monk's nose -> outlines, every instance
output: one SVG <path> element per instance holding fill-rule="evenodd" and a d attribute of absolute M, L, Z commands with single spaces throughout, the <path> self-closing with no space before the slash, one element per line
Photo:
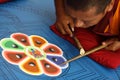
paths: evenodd
<path fill-rule="evenodd" d="M 76 27 L 80 27 L 84 26 L 84 22 L 80 20 L 75 20 L 75 25 Z"/>

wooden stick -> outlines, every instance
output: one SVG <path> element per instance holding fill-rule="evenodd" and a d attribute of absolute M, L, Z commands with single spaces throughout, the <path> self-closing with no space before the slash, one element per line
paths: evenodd
<path fill-rule="evenodd" d="M 90 54 L 104 48 L 110 44 L 105 44 L 107 45 L 102 45 L 95 48 L 86 52 L 84 55 L 79 55 L 69 60 L 64 62 L 61 64 L 60 65 L 66 64 L 80 58 Z"/>

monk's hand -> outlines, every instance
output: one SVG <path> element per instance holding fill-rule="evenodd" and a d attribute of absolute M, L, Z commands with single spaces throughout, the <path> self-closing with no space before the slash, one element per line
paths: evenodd
<path fill-rule="evenodd" d="M 55 24 L 56 28 L 63 34 L 65 35 L 66 34 L 70 35 L 72 37 L 73 36 L 72 32 L 73 30 L 74 32 L 74 26 L 73 19 L 69 16 L 65 14 L 63 14 L 58 16 L 57 16 Z M 71 30 L 72 30 L 72 31 L 71 31 Z"/>
<path fill-rule="evenodd" d="M 102 43 L 104 45 L 108 43 L 110 43 L 110 45 L 108 45 L 105 49 L 113 51 L 115 51 L 119 49 L 120 49 L 120 40 L 119 42 L 118 38 L 114 38 L 107 40 Z"/>

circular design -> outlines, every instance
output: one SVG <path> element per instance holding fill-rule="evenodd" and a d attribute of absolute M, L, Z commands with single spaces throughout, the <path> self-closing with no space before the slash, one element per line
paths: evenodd
<path fill-rule="evenodd" d="M 52 52 L 56 51 L 52 48 L 50 48 L 48 49 Z"/>
<path fill-rule="evenodd" d="M 29 46 L 25 48 L 25 54 L 30 57 L 37 60 L 41 60 L 46 58 L 46 55 L 44 51 L 43 51 L 39 48 L 31 46 Z"/>
<path fill-rule="evenodd" d="M 40 41 L 36 41 L 37 44 L 41 44 L 41 42 Z"/>
<path fill-rule="evenodd" d="M 23 57 L 19 54 L 16 54 L 16 58 L 20 59 L 21 58 Z"/>
<path fill-rule="evenodd" d="M 26 42 L 26 40 L 25 39 L 21 39 L 21 42 Z"/>
<path fill-rule="evenodd" d="M 30 66 L 34 66 L 36 65 L 32 62 L 30 62 L 29 64 Z"/>
<path fill-rule="evenodd" d="M 57 58 L 53 58 L 55 57 L 51 58 L 53 59 L 53 61 L 57 62 Z"/>
<path fill-rule="evenodd" d="M 50 68 L 50 65 L 46 63 L 45 66 L 46 68 Z"/>
<path fill-rule="evenodd" d="M 17 48 L 19 47 L 15 44 L 13 44 L 12 46 L 13 48 Z"/>
<path fill-rule="evenodd" d="M 21 33 L 14 33 L 9 37 L 11 38 L 5 38 L 0 41 L 0 45 L 3 49 L 2 54 L 3 58 L 10 63 L 16 65 L 18 65 L 20 69 L 26 73 L 30 74 L 31 75 L 40 75 L 44 74 L 48 76 L 57 76 L 61 74 L 63 68 L 64 69 L 68 67 L 68 64 L 60 65 L 62 63 L 66 61 L 66 60 L 63 56 L 63 51 L 57 46 L 48 42 L 47 40 L 42 37 L 35 35 L 28 36 L 28 35 Z"/>

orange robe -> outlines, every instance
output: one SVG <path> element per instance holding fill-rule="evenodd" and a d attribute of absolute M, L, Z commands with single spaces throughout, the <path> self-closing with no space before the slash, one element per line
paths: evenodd
<path fill-rule="evenodd" d="M 120 0 L 115 0 L 114 8 L 113 8 L 111 12 L 107 13 L 107 15 L 95 26 L 93 30 L 95 33 L 107 36 L 114 36 L 115 35 L 119 37 L 120 39 Z"/>

